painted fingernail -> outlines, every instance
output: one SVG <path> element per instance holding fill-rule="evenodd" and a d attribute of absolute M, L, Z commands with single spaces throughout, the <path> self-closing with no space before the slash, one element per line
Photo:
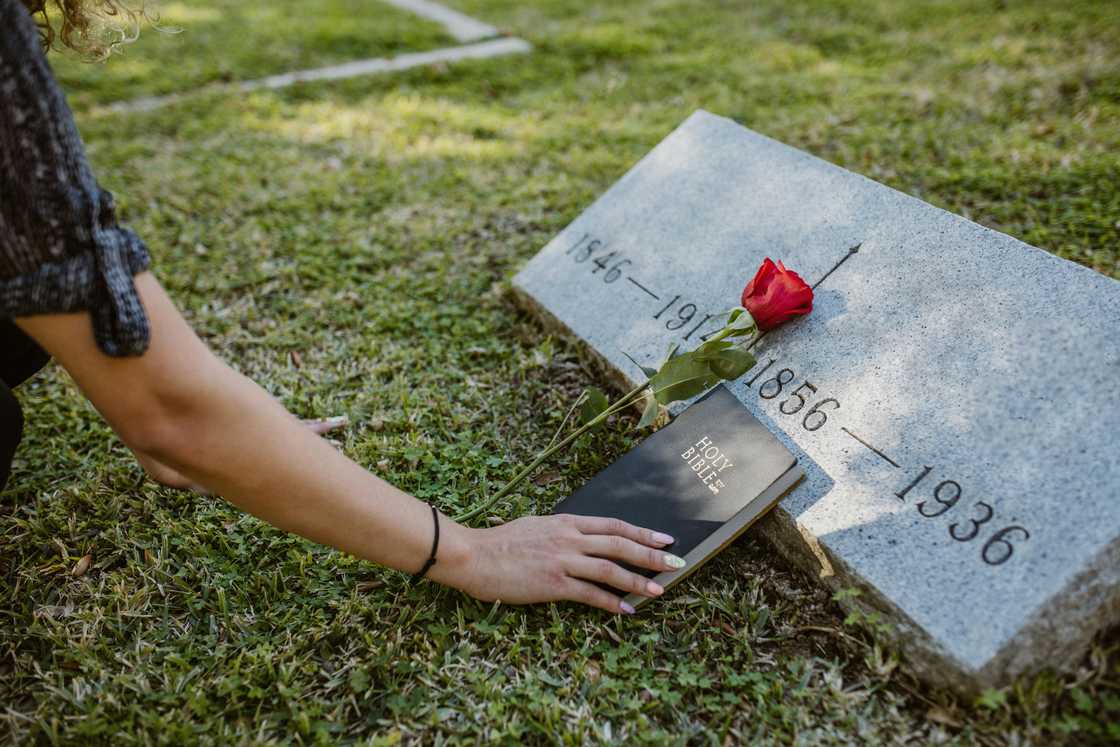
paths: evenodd
<path fill-rule="evenodd" d="M 675 555 L 666 553 L 664 556 L 664 561 L 665 565 L 671 568 L 676 569 L 684 568 L 686 564 L 685 560 Z"/>
<path fill-rule="evenodd" d="M 620 608 L 624 613 L 628 615 L 632 615 L 636 612 L 635 608 L 623 600 L 620 604 Z"/>
<path fill-rule="evenodd" d="M 656 596 L 661 595 L 664 591 L 662 586 L 652 581 L 648 581 L 646 585 L 647 591 L 650 594 Z"/>
<path fill-rule="evenodd" d="M 661 532 L 654 532 L 652 536 L 653 542 L 664 545 L 672 544 L 675 540 L 672 536 Z"/>

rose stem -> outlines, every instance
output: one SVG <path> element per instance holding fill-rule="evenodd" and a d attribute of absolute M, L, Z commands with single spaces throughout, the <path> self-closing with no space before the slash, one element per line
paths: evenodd
<path fill-rule="evenodd" d="M 544 450 L 529 464 L 496 493 L 483 503 L 464 513 L 454 517 L 456 522 L 464 522 L 475 517 L 489 509 L 521 482 L 549 457 L 572 442 L 584 433 L 598 425 L 611 415 L 627 406 L 649 385 L 648 381 L 633 389 L 593 419 L 576 430 L 562 441 Z"/>

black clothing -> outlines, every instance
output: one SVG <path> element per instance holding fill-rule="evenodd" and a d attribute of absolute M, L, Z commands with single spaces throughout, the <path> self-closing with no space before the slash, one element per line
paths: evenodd
<path fill-rule="evenodd" d="M 34 21 L 20 0 L 0 0 L 0 318 L 46 313 L 90 311 L 96 340 L 100 349 L 111 356 L 140 355 L 146 350 L 149 336 L 148 321 L 133 282 L 133 276 L 149 267 L 149 254 L 138 236 L 117 224 L 112 196 L 96 184 L 73 118 L 45 57 Z"/>
<path fill-rule="evenodd" d="M 11 390 L 42 368 L 49 360 L 48 354 L 9 320 L 0 319 L 0 417 L 0 491 L 4 488 L 9 475 L 12 458 L 22 436 L 24 420 L 20 406 Z"/>
<path fill-rule="evenodd" d="M 50 357 L 37 343 L 27 336 L 10 320 L 0 318 L 0 350 L 3 354 L 0 358 L 0 378 L 10 388 L 14 388 L 37 372 L 49 361 Z"/>
<path fill-rule="evenodd" d="M 0 380 L 0 491 L 5 487 L 10 472 L 13 456 L 22 436 L 23 426 L 23 420 L 22 411 L 18 402 L 7 385 Z"/>

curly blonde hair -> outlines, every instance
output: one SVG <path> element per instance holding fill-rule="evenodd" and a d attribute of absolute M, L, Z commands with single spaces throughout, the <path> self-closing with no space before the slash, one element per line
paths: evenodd
<path fill-rule="evenodd" d="M 27 0 L 21 0 L 38 24 L 45 49 L 67 47 L 89 62 L 103 60 L 121 45 L 135 40 L 139 33 L 140 21 L 145 20 L 154 23 L 155 19 L 150 16 L 142 0 Z"/>

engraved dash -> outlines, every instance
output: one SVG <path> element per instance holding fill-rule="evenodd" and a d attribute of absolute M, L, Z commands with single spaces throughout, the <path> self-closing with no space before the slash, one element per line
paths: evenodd
<path fill-rule="evenodd" d="M 814 283 L 812 287 L 814 290 L 820 285 L 845 262 L 851 257 L 858 252 L 862 245 L 862 242 L 861 242 L 849 248 L 847 252 L 833 267 Z"/>
<path fill-rule="evenodd" d="M 884 453 L 850 430 L 848 428 L 841 426 L 841 430 L 883 459 L 895 467 L 901 469 L 901 465 L 900 465 Z"/>
<path fill-rule="evenodd" d="M 656 300 L 659 300 L 660 297 L 645 286 L 630 276 L 626 276 L 626 279 L 634 285 Z"/>

